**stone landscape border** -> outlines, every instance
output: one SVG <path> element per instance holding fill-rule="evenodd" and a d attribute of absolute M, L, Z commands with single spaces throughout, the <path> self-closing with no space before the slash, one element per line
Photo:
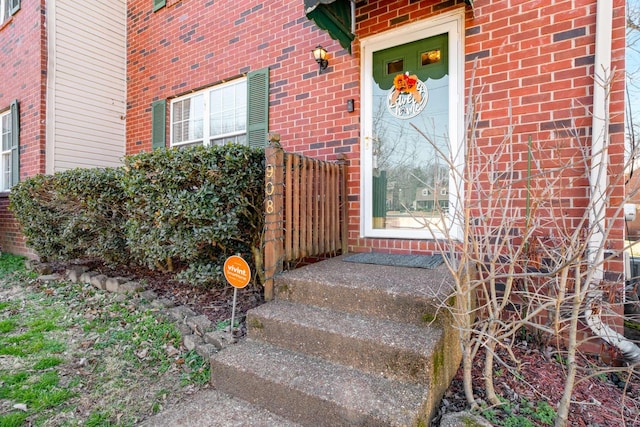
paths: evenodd
<path fill-rule="evenodd" d="M 157 312 L 159 318 L 172 322 L 180 333 L 182 343 L 187 350 L 193 350 L 208 362 L 212 356 L 225 347 L 235 342 L 227 330 L 217 330 L 212 321 L 205 315 L 200 315 L 186 305 L 177 305 L 171 300 L 167 298 L 161 298 L 152 290 L 145 290 L 143 283 L 126 277 L 110 277 L 91 270 L 85 265 L 73 265 L 66 268 L 64 274 L 54 273 L 50 264 L 33 261 L 27 261 L 27 268 L 39 274 L 37 280 L 41 282 L 62 281 L 68 280 L 70 282 L 91 285 L 97 289 L 121 295 L 122 301 L 128 297 L 133 298 Z"/>

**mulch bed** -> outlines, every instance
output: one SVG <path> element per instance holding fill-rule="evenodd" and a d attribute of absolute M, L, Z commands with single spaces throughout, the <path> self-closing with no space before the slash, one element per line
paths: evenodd
<path fill-rule="evenodd" d="M 637 368 L 631 378 L 600 361 L 594 357 L 580 356 L 580 365 L 591 366 L 590 372 L 580 372 L 574 390 L 568 425 L 574 427 L 603 427 L 640 426 L 640 373 Z M 520 362 L 517 377 L 496 363 L 494 370 L 494 381 L 497 394 L 510 402 L 517 415 L 518 405 L 523 398 L 530 402 L 546 401 L 555 409 L 562 396 L 566 374 L 566 366 L 558 361 L 559 357 L 548 348 L 544 351 L 523 340 L 513 346 L 514 353 Z M 437 426 L 441 414 L 465 410 L 467 405 L 463 389 L 463 373 L 461 367 L 446 393 L 432 426 Z M 484 354 L 480 351 L 473 368 L 474 396 L 482 405 L 485 397 L 482 369 Z M 499 419 L 505 420 L 509 416 L 498 408 L 494 408 Z M 503 351 L 498 352 L 507 361 L 509 356 Z M 545 424 L 531 420 L 540 426 Z"/>

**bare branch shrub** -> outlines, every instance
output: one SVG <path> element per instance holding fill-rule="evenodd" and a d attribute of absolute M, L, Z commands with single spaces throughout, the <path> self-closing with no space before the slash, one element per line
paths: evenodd
<path fill-rule="evenodd" d="M 463 168 L 457 167 L 460 153 L 443 153 L 426 133 L 413 126 L 448 164 L 459 204 L 446 210 L 436 207 L 440 221 L 424 221 L 422 225 L 443 238 L 437 241 L 454 280 L 455 288 L 444 307 L 450 311 L 461 337 L 465 397 L 472 408 L 478 407 L 473 391 L 472 364 L 480 349 L 484 350 L 483 385 L 488 402 L 494 406 L 502 403 L 494 388 L 494 365 L 498 363 L 514 373 L 518 372 L 519 362 L 513 351 L 514 342 L 523 335 L 533 336 L 543 349 L 551 351 L 566 364 L 566 379 L 563 397 L 557 408 L 556 426 L 565 426 L 576 380 L 579 375 L 593 374 L 593 367 L 580 366 L 577 356 L 582 348 L 591 351 L 605 347 L 625 361 L 626 375 L 637 375 L 640 348 L 621 334 L 624 278 L 621 273 L 623 264 L 624 204 L 628 196 L 624 194 L 624 152 L 610 151 L 607 143 L 601 152 L 592 152 L 585 118 L 572 118 L 571 128 L 555 130 L 555 139 L 551 141 L 536 141 L 531 137 L 515 135 L 510 106 L 508 122 L 502 135 L 482 144 L 478 143 L 478 107 L 481 103 L 482 89 L 475 95 L 472 83 L 469 90 L 465 121 L 467 132 Z M 606 175 L 609 186 L 594 187 L 594 180 Z M 610 88 L 613 77 L 603 83 Z M 498 354 L 509 354 L 507 361 Z"/>

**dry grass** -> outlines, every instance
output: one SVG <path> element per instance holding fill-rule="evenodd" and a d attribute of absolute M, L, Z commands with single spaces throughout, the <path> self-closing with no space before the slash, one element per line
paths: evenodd
<path fill-rule="evenodd" d="M 199 356 L 181 347 L 180 334 L 173 325 L 165 321 L 141 299 L 106 293 L 87 285 L 62 282 L 43 283 L 26 273 L 21 259 L 5 254 L 0 256 L 0 426 L 130 426 L 161 410 L 164 406 L 208 385 L 209 374 L 208 363 Z"/>

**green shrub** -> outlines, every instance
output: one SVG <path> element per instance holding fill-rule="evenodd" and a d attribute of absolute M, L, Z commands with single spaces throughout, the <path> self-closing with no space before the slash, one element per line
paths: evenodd
<path fill-rule="evenodd" d="M 37 175 L 21 182 L 12 188 L 10 195 L 10 208 L 18 221 L 27 240 L 27 244 L 38 253 L 43 260 L 50 258 L 56 258 L 63 255 L 64 244 L 62 244 L 60 237 L 66 221 L 60 214 L 60 210 L 56 206 L 59 198 L 54 189 L 53 176 Z"/>
<path fill-rule="evenodd" d="M 87 256 L 99 257 L 108 262 L 119 262 L 128 258 L 123 228 L 125 217 L 120 209 L 124 206 L 123 193 L 120 182 L 122 168 L 90 169 L 79 168 L 50 175 L 38 175 L 21 182 L 12 189 L 10 207 L 21 226 L 29 246 L 36 251 L 43 260 L 63 260 Z"/>
<path fill-rule="evenodd" d="M 228 256 L 239 253 L 251 260 L 255 254 L 254 267 L 262 268 L 259 255 L 263 225 L 264 175 L 264 150 L 233 144 L 224 146 L 192 147 L 183 150 L 162 149 L 126 157 L 123 184 L 127 196 L 126 209 L 128 216 L 126 227 L 129 248 L 135 260 L 153 269 L 164 271 L 180 271 L 179 278 L 197 283 L 222 282 L 222 265 Z"/>
<path fill-rule="evenodd" d="M 222 267 L 226 258 L 234 254 L 240 254 L 253 263 L 256 271 L 261 271 L 261 241 L 263 225 L 264 177 L 264 150 L 230 144 L 222 147 L 194 147 L 183 150 L 163 149 L 126 157 L 124 168 L 90 169 L 76 169 L 58 173 L 52 176 L 40 175 L 25 180 L 12 189 L 10 206 L 21 225 L 29 246 L 44 260 L 66 260 L 91 256 L 113 263 L 134 261 L 157 270 L 175 272 L 180 279 L 200 284 L 223 281 Z"/>
<path fill-rule="evenodd" d="M 120 262 L 125 261 L 129 258 L 124 231 L 126 213 L 123 209 L 125 198 L 121 183 L 123 168 L 107 168 L 105 169 L 76 169 L 58 174 L 56 183 L 58 191 L 66 198 L 71 201 L 70 207 L 79 206 L 81 214 L 74 217 L 70 224 L 73 234 L 78 234 L 85 247 L 87 255 L 101 258 L 108 262 Z"/>

